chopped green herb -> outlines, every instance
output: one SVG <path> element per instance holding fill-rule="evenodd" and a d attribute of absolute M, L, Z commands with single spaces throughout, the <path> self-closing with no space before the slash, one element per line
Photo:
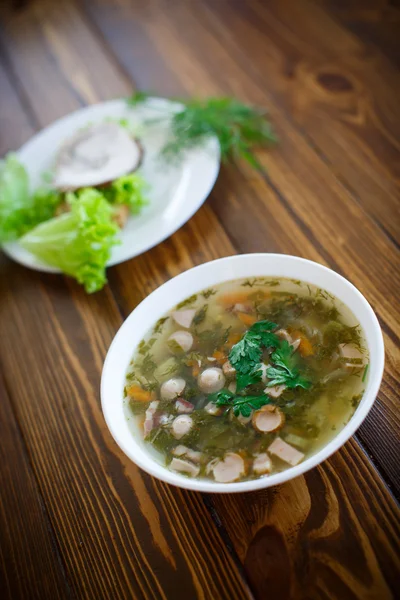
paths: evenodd
<path fill-rule="evenodd" d="M 244 104 L 233 98 L 225 97 L 213 97 L 205 99 L 178 100 L 184 107 L 172 115 L 169 109 L 164 116 L 161 112 L 159 119 L 152 119 L 150 123 L 155 124 L 167 120 L 170 125 L 170 134 L 160 153 L 167 161 L 175 161 L 181 159 L 190 148 L 202 146 L 211 137 L 216 137 L 219 142 L 222 160 L 244 159 L 254 168 L 263 171 L 262 166 L 254 155 L 253 150 L 258 147 L 268 147 L 276 141 L 265 110 Z M 135 106 L 146 101 L 151 95 L 140 92 L 132 95 L 127 101 L 131 106 Z"/>
<path fill-rule="evenodd" d="M 364 370 L 362 378 L 362 382 L 365 382 L 367 375 L 369 367 L 369 363 L 367 363 L 364 369 Z"/>
<path fill-rule="evenodd" d="M 205 305 L 197 311 L 193 319 L 193 321 L 194 325 L 198 325 L 204 321 L 207 313 L 208 307 L 208 305 Z"/>
<path fill-rule="evenodd" d="M 215 290 L 210 288 L 211 289 L 206 290 L 202 292 L 202 295 L 205 299 L 209 299 L 211 296 L 216 294 L 216 292 Z"/>
<path fill-rule="evenodd" d="M 157 322 L 154 328 L 154 333 L 157 334 L 161 333 L 164 325 L 167 320 L 168 322 L 169 317 L 163 317 L 165 318 L 160 318 Z"/>
<path fill-rule="evenodd" d="M 197 295 L 195 294 L 191 296 L 178 304 L 177 305 L 176 307 L 178 310 L 189 306 L 193 304 L 197 299 Z"/>

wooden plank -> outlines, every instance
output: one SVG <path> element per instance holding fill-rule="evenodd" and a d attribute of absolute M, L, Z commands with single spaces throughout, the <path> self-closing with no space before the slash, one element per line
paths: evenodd
<path fill-rule="evenodd" d="M 49 600 L 70 598 L 71 596 L 48 517 L 42 503 L 40 491 L 26 453 L 23 442 L 2 377 L 0 375 L 0 421 L 2 425 L 2 433 L 0 443 L 0 484 L 1 488 L 0 519 L 0 592 L 3 599 Z"/>
<path fill-rule="evenodd" d="M 240 95 L 252 102 L 268 105 L 280 139 L 279 148 L 259 157 L 267 165 L 268 177 L 263 179 L 242 167 L 242 174 L 223 170 L 220 177 L 219 194 L 212 194 L 210 201 L 238 251 L 276 251 L 289 252 L 324 262 L 350 279 L 369 299 L 383 322 L 388 356 L 388 375 L 383 384 L 378 402 L 360 431 L 361 438 L 395 488 L 400 490 L 400 478 L 394 453 L 390 449 L 397 447 L 400 424 L 397 410 L 398 394 L 394 385 L 400 353 L 396 342 L 399 336 L 398 324 L 400 317 L 391 299 L 396 297 L 397 277 L 393 265 L 399 264 L 399 253 L 340 184 L 335 175 L 286 118 L 285 114 L 266 91 L 257 84 L 244 68 L 234 60 L 236 42 L 227 34 L 221 38 L 223 21 L 195 18 L 192 4 L 177 3 L 167 12 L 164 2 L 135 6 L 135 29 L 141 28 L 140 40 L 144 51 L 153 46 L 144 70 L 140 59 L 131 51 L 127 37 L 123 43 L 120 28 L 115 29 L 120 35 L 118 48 L 113 46 L 115 53 L 123 49 L 121 61 L 143 88 L 151 88 L 152 71 L 158 74 L 168 63 L 176 79 L 180 75 L 180 86 L 175 92 L 195 94 L 200 84 L 203 94 L 230 93 Z M 112 45 L 116 36 L 110 30 L 112 22 L 116 28 L 118 9 L 99 3 L 96 7 L 93 3 L 87 8 Z M 170 71 L 161 79 L 157 79 L 162 94 L 163 80 L 168 80 Z M 120 20 L 125 19 L 129 13 L 126 7 L 120 14 Z M 162 58 L 158 62 L 155 47 Z M 247 207 L 243 212 L 240 202 Z"/>
<path fill-rule="evenodd" d="M 7 288 L 2 290 L 2 340 L 0 358 L 24 436 L 73 592 L 78 598 L 172 598 L 176 592 L 177 576 L 182 597 L 211 599 L 236 598 L 241 600 L 251 595 L 199 495 L 184 492 L 156 481 L 144 474 L 119 452 L 108 431 L 101 413 L 98 396 L 99 377 L 106 350 L 121 321 L 120 313 L 109 289 L 89 298 L 77 285 L 58 276 L 50 276 L 23 269 L 4 258 L 0 264 L 1 282 L 7 281 Z M 51 78 L 45 73 L 47 86 L 57 86 L 58 71 L 54 71 Z M 38 107 L 33 102 L 34 92 L 26 86 L 27 94 L 36 114 Z M 46 111 L 37 113 L 38 121 L 45 121 L 48 117 Z M 25 13 L 24 25 L 29 36 L 30 21 Z M 18 123 L 18 105 L 15 105 L 14 122 Z M 40 69 L 31 74 L 40 82 Z M 74 99 L 70 90 L 67 105 Z"/>

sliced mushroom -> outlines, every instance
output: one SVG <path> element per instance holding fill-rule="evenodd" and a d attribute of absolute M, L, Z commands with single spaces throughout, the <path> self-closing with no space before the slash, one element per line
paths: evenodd
<path fill-rule="evenodd" d="M 281 410 L 277 407 L 273 405 L 264 405 L 261 409 L 257 410 L 253 413 L 252 420 L 253 427 L 258 431 L 262 433 L 267 433 L 276 431 L 282 427 L 284 423 L 285 419 L 284 415 Z"/>
<path fill-rule="evenodd" d="M 338 348 L 341 356 L 346 360 L 345 366 L 348 368 L 362 368 L 365 363 L 365 359 L 363 355 L 356 347 L 351 344 L 339 344 Z"/>
<path fill-rule="evenodd" d="M 196 313 L 196 309 L 187 309 L 183 310 L 179 310 L 172 312 L 172 316 L 176 323 L 182 327 L 190 328 L 194 317 Z"/>
<path fill-rule="evenodd" d="M 151 401 L 145 413 L 145 418 L 143 426 L 144 436 L 146 437 L 152 430 L 155 426 L 155 421 L 154 417 L 158 407 L 159 403 L 159 401 Z"/>
<path fill-rule="evenodd" d="M 176 377 L 178 378 L 172 378 L 164 382 L 161 386 L 160 390 L 161 398 L 164 400 L 173 400 L 181 395 L 185 388 L 186 384 L 185 380 L 182 378 Z"/>
<path fill-rule="evenodd" d="M 178 413 L 189 413 L 193 412 L 194 408 L 194 405 L 190 402 L 182 398 L 178 398 L 175 403 L 175 407 Z"/>
<path fill-rule="evenodd" d="M 232 381 L 228 386 L 228 390 L 233 393 L 236 393 L 237 387 L 236 381 Z"/>
<path fill-rule="evenodd" d="M 173 423 L 171 428 L 172 434 L 177 440 L 188 434 L 191 429 L 193 425 L 193 419 L 188 415 L 180 415 L 174 419 Z"/>
<path fill-rule="evenodd" d="M 172 450 L 172 454 L 179 457 L 181 456 L 185 456 L 192 461 L 196 463 L 200 462 L 200 461 L 202 457 L 203 456 L 201 452 L 197 451 L 194 450 L 182 445 L 178 445 L 177 447 Z"/>
<path fill-rule="evenodd" d="M 170 468 L 178 472 L 185 473 L 193 477 L 197 477 L 200 471 L 200 467 L 188 461 L 183 460 L 179 458 L 173 458 L 170 464 Z"/>
<path fill-rule="evenodd" d="M 235 481 L 245 474 L 245 466 L 243 458 L 239 455 L 235 453 L 227 453 L 223 460 L 219 460 L 212 468 L 215 481 L 222 483 L 227 483 Z"/>
<path fill-rule="evenodd" d="M 218 416 L 222 414 L 223 410 L 223 408 L 219 406 L 212 402 L 209 402 L 204 408 L 205 411 L 209 414 L 213 416 Z"/>
<path fill-rule="evenodd" d="M 235 375 L 236 374 L 236 370 L 231 364 L 229 360 L 227 360 L 222 366 L 222 370 L 224 375 L 227 377 L 231 377 Z"/>
<path fill-rule="evenodd" d="M 285 391 L 286 387 L 286 385 L 282 384 L 283 385 L 278 385 L 270 387 L 266 387 L 263 392 L 268 395 L 272 398 L 277 398 Z"/>
<path fill-rule="evenodd" d="M 173 334 L 169 336 L 168 341 L 178 345 L 179 348 L 184 352 L 188 352 L 192 348 L 193 342 L 193 337 L 191 333 L 187 331 L 177 331 L 173 333 Z"/>
<path fill-rule="evenodd" d="M 277 437 L 268 448 L 267 451 L 271 454 L 276 456 L 285 462 L 286 462 L 292 466 L 296 465 L 303 460 L 305 455 L 297 450 L 292 446 L 288 444 L 283 440 L 281 438 Z"/>
<path fill-rule="evenodd" d="M 225 377 L 221 369 L 216 367 L 212 367 L 205 370 L 199 375 L 198 380 L 198 384 L 201 390 L 206 393 L 213 393 L 217 392 L 223 388 L 225 383 Z"/>
<path fill-rule="evenodd" d="M 96 186 L 110 182 L 137 169 L 141 161 L 142 151 L 140 144 L 132 138 L 128 131 L 115 123 L 105 122 L 92 125 L 80 131 L 65 142 L 58 154 L 54 180 L 55 187 L 63 191 Z"/>
<path fill-rule="evenodd" d="M 257 474 L 262 475 L 260 474 L 265 474 L 271 472 L 272 468 L 272 463 L 270 457 L 265 453 L 261 453 L 254 459 L 253 464 L 253 471 Z"/>

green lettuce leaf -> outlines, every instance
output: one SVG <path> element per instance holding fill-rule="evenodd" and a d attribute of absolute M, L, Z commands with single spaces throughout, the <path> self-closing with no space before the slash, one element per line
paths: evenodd
<path fill-rule="evenodd" d="M 132 173 L 115 179 L 108 188 L 104 188 L 103 190 L 108 201 L 113 204 L 127 204 L 132 214 L 139 214 L 141 210 L 148 202 L 145 196 L 145 192 L 148 187 L 147 184 L 141 176 L 135 173 Z"/>
<path fill-rule="evenodd" d="M 23 237 L 20 241 L 21 246 L 49 265 L 59 268 L 63 272 L 73 277 L 80 283 L 84 285 L 86 292 L 92 293 L 101 289 L 106 282 L 105 269 L 111 254 L 111 249 L 115 244 L 119 243 L 116 238 L 118 227 L 112 220 L 112 207 L 105 199 L 102 193 L 92 188 L 80 191 L 79 196 L 70 193 L 67 198 L 71 207 L 71 211 L 39 225 Z"/>
<path fill-rule="evenodd" d="M 0 243 L 2 243 L 16 239 L 39 224 L 53 217 L 56 209 L 62 198 L 58 192 L 42 188 L 38 190 L 31 196 L 29 192 L 29 182 L 27 173 L 24 167 L 13 154 L 9 154 L 0 164 Z"/>

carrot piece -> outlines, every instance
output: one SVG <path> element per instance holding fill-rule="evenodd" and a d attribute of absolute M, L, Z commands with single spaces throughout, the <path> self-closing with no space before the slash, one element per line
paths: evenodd
<path fill-rule="evenodd" d="M 240 333 L 230 333 L 227 341 L 227 345 L 230 347 L 234 345 L 239 342 L 242 337 L 242 334 Z"/>
<path fill-rule="evenodd" d="M 304 357 L 310 356 L 314 354 L 314 349 L 312 344 L 308 338 L 301 332 L 297 330 L 290 332 L 293 340 L 300 339 L 299 350 L 300 354 Z"/>
<path fill-rule="evenodd" d="M 213 358 L 215 358 L 218 363 L 222 365 L 227 359 L 227 357 L 224 352 L 220 351 L 221 350 L 217 350 L 212 354 Z"/>
<path fill-rule="evenodd" d="M 127 390 L 127 394 L 135 400 L 142 402 L 150 402 L 152 398 L 152 395 L 150 391 L 143 390 L 140 386 L 136 385 L 131 385 Z"/>
<path fill-rule="evenodd" d="M 238 311 L 237 315 L 241 322 L 245 325 L 249 327 L 254 324 L 257 320 L 256 316 L 250 314 L 239 312 Z"/>
<path fill-rule="evenodd" d="M 192 373 L 193 377 L 197 378 L 200 372 L 200 368 L 197 362 L 192 366 Z"/>
<path fill-rule="evenodd" d="M 240 291 L 236 292 L 229 292 L 223 295 L 218 298 L 218 303 L 226 307 L 232 306 L 236 304 L 240 304 L 247 301 L 248 297 L 248 291 Z"/>

